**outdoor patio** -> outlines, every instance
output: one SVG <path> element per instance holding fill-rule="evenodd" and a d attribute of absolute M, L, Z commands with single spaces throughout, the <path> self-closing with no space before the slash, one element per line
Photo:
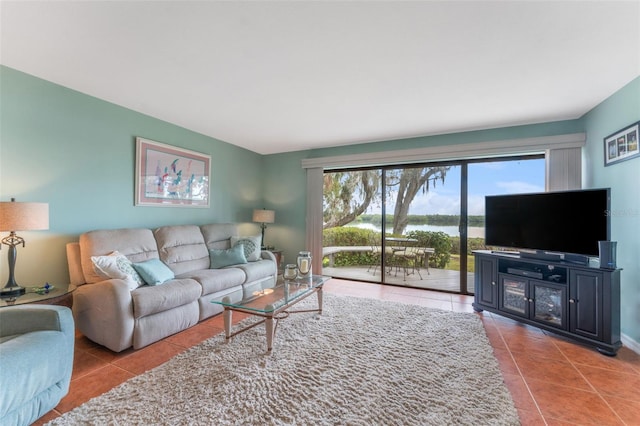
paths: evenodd
<path fill-rule="evenodd" d="M 395 268 L 389 273 L 385 271 L 384 281 L 386 284 L 399 285 L 409 287 L 452 292 L 459 292 L 460 287 L 459 280 L 459 271 L 430 268 L 428 273 L 424 268 L 420 269 L 420 274 L 414 273 L 410 270 L 408 275 L 405 277 L 401 268 L 397 270 Z M 373 269 L 366 266 L 351 266 L 347 267 L 324 267 L 322 273 L 324 275 L 339 278 L 380 283 L 382 280 L 379 266 L 376 270 L 374 275 Z M 467 284 L 469 292 L 473 294 L 474 284 L 474 278 L 473 273 L 468 273 Z"/>

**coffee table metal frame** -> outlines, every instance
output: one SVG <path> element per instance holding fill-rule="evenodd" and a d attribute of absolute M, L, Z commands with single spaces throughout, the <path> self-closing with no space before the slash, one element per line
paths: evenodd
<path fill-rule="evenodd" d="M 272 351 L 273 341 L 279 320 L 287 318 L 291 313 L 315 312 L 322 315 L 323 294 L 322 289 L 324 284 L 330 277 L 316 275 L 305 278 L 298 278 L 294 280 L 285 280 L 279 279 L 276 286 L 259 291 L 250 297 L 234 304 L 227 298 L 212 301 L 212 303 L 221 304 L 224 308 L 223 316 L 226 342 L 228 343 L 231 338 L 241 333 L 264 323 L 265 327 L 268 354 Z M 232 324 L 232 315 L 233 311 L 245 313 L 264 318 L 259 321 L 236 331 L 231 332 Z M 317 294 L 318 309 L 291 310 L 290 308 L 313 294 Z"/>

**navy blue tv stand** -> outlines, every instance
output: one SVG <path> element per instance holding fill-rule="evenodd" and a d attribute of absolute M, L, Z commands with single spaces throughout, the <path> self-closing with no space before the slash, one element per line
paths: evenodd
<path fill-rule="evenodd" d="M 595 268 L 563 260 L 548 260 L 533 258 L 522 258 L 519 254 L 491 252 L 487 250 L 475 251 L 475 296 L 473 307 L 478 312 L 485 310 L 505 316 L 576 340 L 594 347 L 603 354 L 614 356 L 621 346 L 620 335 L 620 269 Z"/>

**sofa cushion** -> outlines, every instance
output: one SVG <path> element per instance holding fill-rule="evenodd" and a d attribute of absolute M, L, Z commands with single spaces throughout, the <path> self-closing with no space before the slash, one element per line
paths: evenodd
<path fill-rule="evenodd" d="M 199 227 L 194 225 L 181 225 L 177 226 L 167 226 L 158 228 L 154 230 L 154 235 L 157 243 L 160 259 L 177 275 L 191 271 L 209 268 L 209 253 L 202 234 Z"/>
<path fill-rule="evenodd" d="M 249 262 L 245 264 L 237 265 L 233 268 L 242 269 L 246 275 L 246 282 L 250 282 L 274 275 L 276 272 L 276 267 L 274 262 L 270 260 L 263 259 L 255 262 Z"/>
<path fill-rule="evenodd" d="M 229 249 L 213 249 L 209 250 L 210 256 L 210 269 L 219 269 L 228 266 L 247 263 L 244 250 L 244 244 L 239 244 Z"/>
<path fill-rule="evenodd" d="M 132 264 L 133 268 L 138 272 L 146 284 L 153 286 L 162 284 L 163 283 L 174 278 L 175 276 L 172 270 L 159 259 L 151 259 L 146 261 Z"/>
<path fill-rule="evenodd" d="M 232 236 L 230 240 L 232 247 L 234 247 L 239 244 L 241 244 L 244 246 L 244 250 L 245 256 L 248 261 L 256 261 L 260 259 L 261 251 L 261 236 L 246 236 L 242 237 L 236 236 Z"/>
<path fill-rule="evenodd" d="M 180 276 L 180 278 L 184 278 L 188 277 L 197 281 L 202 287 L 202 295 L 214 293 L 243 284 L 246 280 L 246 275 L 244 271 L 234 266 L 220 269 L 209 269 L 197 271 Z"/>
<path fill-rule="evenodd" d="M 239 234 L 238 225 L 230 223 L 224 223 L 222 224 L 209 224 L 200 226 L 201 231 L 208 249 L 226 249 L 231 247 L 230 238 Z"/>
<path fill-rule="evenodd" d="M 155 314 L 137 318 L 135 322 L 135 328 L 133 334 L 133 345 L 134 349 L 138 349 L 186 329 L 197 324 L 199 317 L 199 301 L 195 301 L 188 304 L 177 307 L 172 309 L 159 312 Z M 174 424 L 174 422 L 169 421 L 165 421 L 166 424 Z M 155 423 L 149 422 L 144 424 L 158 424 L 157 420 Z"/>
<path fill-rule="evenodd" d="M 138 262 L 158 257 L 157 245 L 151 230 L 142 228 L 136 228 L 134 229 L 98 230 L 81 234 L 79 238 L 82 270 L 87 283 L 96 283 L 104 280 L 104 278 L 97 274 L 94 270 L 91 256 L 104 256 L 116 251 L 120 252 L 133 262 Z"/>
<path fill-rule="evenodd" d="M 199 298 L 202 292 L 200 284 L 191 279 L 175 279 L 167 282 L 160 286 L 143 286 L 131 292 L 133 303 L 133 314 L 136 319 L 190 303 Z"/>
<path fill-rule="evenodd" d="M 123 255 L 117 251 L 115 251 L 106 256 L 92 256 L 91 259 L 94 265 L 94 271 L 105 279 L 123 279 L 131 291 L 146 283 L 133 266 L 133 263 Z"/>

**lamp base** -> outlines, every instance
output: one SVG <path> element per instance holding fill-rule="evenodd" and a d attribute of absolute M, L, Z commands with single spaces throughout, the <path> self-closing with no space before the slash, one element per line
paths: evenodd
<path fill-rule="evenodd" d="M 26 292 L 26 288 L 16 285 L 15 286 L 5 287 L 0 290 L 0 297 L 5 297 L 22 295 Z"/>

